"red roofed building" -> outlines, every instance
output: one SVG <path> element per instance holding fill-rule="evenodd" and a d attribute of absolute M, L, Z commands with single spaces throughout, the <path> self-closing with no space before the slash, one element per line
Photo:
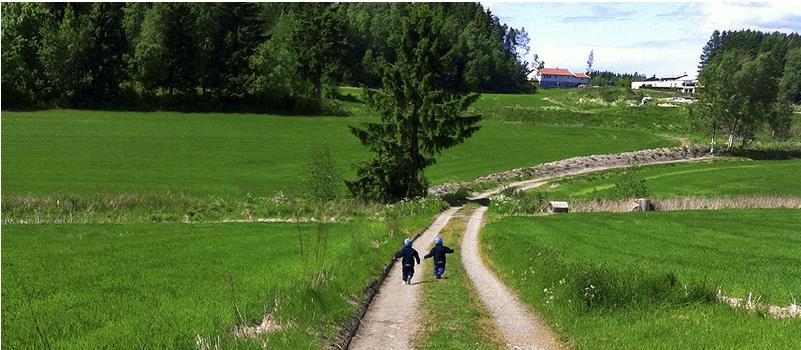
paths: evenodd
<path fill-rule="evenodd" d="M 574 74 L 567 69 L 553 68 L 541 68 L 538 73 L 537 78 L 539 82 L 539 86 L 544 89 L 557 88 L 573 88 L 582 85 L 586 86 L 590 82 L 590 77 L 583 73 Z"/>

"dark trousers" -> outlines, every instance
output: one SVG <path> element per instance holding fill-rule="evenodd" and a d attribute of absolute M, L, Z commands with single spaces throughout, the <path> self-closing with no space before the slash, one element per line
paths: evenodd
<path fill-rule="evenodd" d="M 444 274 L 445 270 L 445 264 L 436 264 L 434 268 L 434 274 L 437 279 L 440 279 L 443 274 Z"/>
<path fill-rule="evenodd" d="M 404 266 L 403 267 L 403 282 L 410 281 L 414 274 L 414 266 L 412 265 L 406 265 Z"/>

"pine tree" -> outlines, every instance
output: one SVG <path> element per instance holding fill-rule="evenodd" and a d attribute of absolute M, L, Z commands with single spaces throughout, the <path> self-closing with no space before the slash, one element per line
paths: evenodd
<path fill-rule="evenodd" d="M 425 195 L 426 185 L 423 175 L 423 169 L 436 163 L 434 156 L 443 150 L 459 144 L 478 130 L 479 116 L 465 116 L 463 111 L 478 98 L 478 94 L 463 94 L 437 89 L 432 79 L 444 68 L 441 61 L 450 49 L 436 34 L 441 30 L 442 22 L 427 6 L 422 4 L 411 9 L 409 14 L 404 17 L 402 29 L 392 40 L 397 58 L 395 64 L 386 67 L 383 74 L 383 90 L 367 92 L 367 100 L 370 106 L 381 114 L 381 122 L 367 123 L 360 128 L 351 126 L 351 130 L 374 155 L 372 159 L 357 166 L 358 179 L 348 183 L 351 192 L 358 196 L 390 202 Z"/>
<path fill-rule="evenodd" d="M 594 52 L 592 49 L 589 53 L 587 61 L 587 65 L 586 74 L 590 74 L 592 72 L 592 68 L 594 61 Z"/>
<path fill-rule="evenodd" d="M 313 83 L 314 89 L 314 99 L 319 105 L 322 101 L 322 85 L 324 77 L 333 77 L 342 67 L 342 62 L 347 53 L 347 29 L 344 23 L 335 12 L 334 4 L 304 4 L 298 17 L 299 22 L 293 38 L 294 43 L 293 50 L 299 61 L 299 72 L 301 77 Z"/>
<path fill-rule="evenodd" d="M 91 79 L 82 104 L 88 106 L 110 106 L 117 102 L 120 90 L 120 85 L 125 78 L 125 73 L 124 55 L 128 49 L 123 27 L 123 3 L 93 3 L 87 16 L 87 24 L 91 31 L 91 45 L 85 58 Z"/>
<path fill-rule="evenodd" d="M 703 49 L 702 55 L 700 57 L 700 61 L 698 67 L 698 72 L 701 73 L 705 67 L 712 59 L 716 54 L 722 50 L 723 42 L 723 38 L 718 30 L 715 30 L 706 44 Z"/>

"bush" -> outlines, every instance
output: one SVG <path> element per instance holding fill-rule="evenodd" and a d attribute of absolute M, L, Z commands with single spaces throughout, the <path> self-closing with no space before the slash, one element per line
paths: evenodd
<path fill-rule="evenodd" d="M 405 200 L 392 204 L 383 205 L 379 214 L 383 220 L 387 221 L 388 227 L 388 233 L 391 237 L 402 231 L 402 219 L 420 214 L 429 213 L 433 215 L 449 207 L 449 205 L 443 199 L 435 197 L 424 197 L 412 200 Z"/>
<path fill-rule="evenodd" d="M 344 183 L 341 175 L 334 162 L 329 149 L 326 147 L 319 150 L 307 167 L 307 173 L 305 181 L 309 197 L 313 200 L 321 202 L 327 202 L 332 201 L 340 197 L 344 190 Z"/>
<path fill-rule="evenodd" d="M 645 180 L 642 176 L 629 173 L 624 173 L 620 180 L 615 184 L 615 188 L 613 192 L 615 198 L 639 198 L 648 196 L 648 191 Z"/>
<path fill-rule="evenodd" d="M 443 195 L 441 198 L 443 200 L 452 206 L 459 205 L 465 203 L 467 198 L 471 193 L 464 187 L 460 186 L 457 191 Z"/>
<path fill-rule="evenodd" d="M 514 188 L 510 187 L 501 191 L 498 196 L 494 197 L 490 205 L 489 209 L 493 212 L 504 215 L 511 215 L 532 214 L 544 212 L 548 203 L 548 197 L 546 193 L 538 191 L 519 191 Z"/>

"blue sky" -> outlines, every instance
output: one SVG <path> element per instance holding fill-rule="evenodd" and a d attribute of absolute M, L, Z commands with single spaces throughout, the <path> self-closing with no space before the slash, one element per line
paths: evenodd
<path fill-rule="evenodd" d="M 481 2 L 505 23 L 516 28 L 524 27 L 530 36 L 532 52 L 538 54 L 548 67 L 568 68 L 576 72 L 585 71 L 588 52 L 594 50 L 594 69 L 662 75 L 681 73 L 695 74 L 697 63 L 703 47 L 713 30 L 759 29 L 765 31 L 801 32 L 801 2 L 794 3 L 790 1 L 763 3 L 727 3 L 715 2 L 693 3 L 619 3 L 601 2 L 567 3 L 525 3 Z"/>

